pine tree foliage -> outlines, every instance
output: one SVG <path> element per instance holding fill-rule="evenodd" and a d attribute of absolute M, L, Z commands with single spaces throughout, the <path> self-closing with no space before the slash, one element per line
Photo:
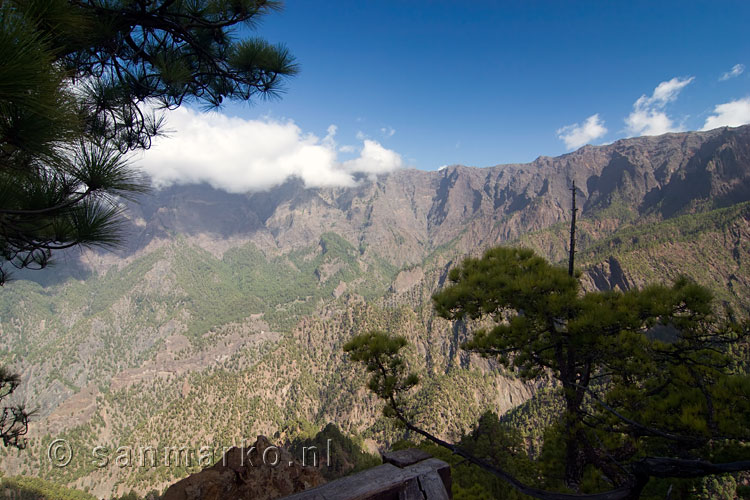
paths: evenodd
<path fill-rule="evenodd" d="M 382 331 L 373 331 L 354 338 L 344 345 L 344 351 L 348 352 L 351 360 L 363 362 L 368 371 L 372 374 L 368 384 L 370 390 L 382 398 L 388 399 L 389 403 L 384 409 L 385 416 L 396 416 L 395 411 L 403 406 L 405 395 L 420 381 L 415 373 L 408 373 L 404 360 L 398 355 L 400 350 L 407 345 L 406 339 L 400 336 L 392 336 Z"/>
<path fill-rule="evenodd" d="M 278 94 L 283 78 L 297 72 L 294 60 L 286 48 L 269 44 L 260 38 L 234 39 L 233 30 L 242 26 L 252 28 L 260 16 L 280 6 L 268 1 L 99 0 L 3 0 L 0 9 L 0 247 L 3 261 L 19 268 L 44 268 L 48 263 L 53 251 L 80 245 L 114 246 L 120 241 L 119 225 L 122 220 L 119 198 L 128 198 L 146 190 L 145 182 L 127 162 L 127 152 L 147 148 L 163 126 L 160 111 L 192 100 L 214 108 L 228 98 L 244 100 Z M 0 267 L 0 284 L 7 278 L 6 268 Z"/>
<path fill-rule="evenodd" d="M 0 416 L 0 437 L 2 438 L 4 447 L 11 446 L 22 449 L 25 445 L 24 437 L 28 430 L 28 420 L 31 414 L 21 406 L 7 406 L 2 409 Z M 4 368 L 0 368 L 0 402 L 9 397 L 15 390 L 19 384 L 19 377 L 9 372 Z"/>
<path fill-rule="evenodd" d="M 583 293 L 576 278 L 524 248 L 493 248 L 481 258 L 469 258 L 449 273 L 450 284 L 432 297 L 437 314 L 449 320 L 468 322 L 492 318 L 494 326 L 476 329 L 463 348 L 497 360 L 527 380 L 550 376 L 559 382 L 564 402 L 564 412 L 552 435 L 548 433 L 542 458 L 546 490 L 528 487 L 502 469 L 493 470 L 522 492 L 538 498 L 572 498 L 589 492 L 588 498 L 638 498 L 650 478 L 691 478 L 750 469 L 748 441 L 750 437 L 750 379 L 730 353 L 730 347 L 748 339 L 748 323 L 734 322 L 731 310 L 716 314 L 709 291 L 683 277 L 670 286 L 654 285 L 638 290 Z M 387 413 L 407 422 L 389 388 L 409 388 L 395 379 L 388 385 L 371 383 L 371 388 L 390 406 Z M 390 374 L 372 361 L 380 351 L 355 350 L 352 359 L 365 362 L 368 369 L 382 379 L 406 376 L 404 371 Z M 372 335 L 382 336 L 381 343 L 396 346 L 399 340 L 382 333 L 373 332 L 353 339 L 346 348 L 378 344 Z M 474 463 L 489 470 L 488 463 L 479 460 Z M 422 431 L 416 431 L 436 442 L 441 441 Z M 389 357 L 396 359 L 399 352 L 390 352 Z M 549 489 L 571 493 L 550 493 Z"/>
<path fill-rule="evenodd" d="M 146 112 L 143 104 L 148 102 L 152 107 L 173 108 L 190 99 L 209 107 L 218 107 L 226 99 L 246 100 L 277 95 L 281 90 L 284 77 L 296 74 L 297 68 L 294 59 L 284 45 L 273 45 L 258 37 L 235 38 L 238 30 L 255 28 L 263 15 L 280 8 L 280 3 L 268 0 L 25 0 L 13 2 L 27 19 L 33 20 L 36 30 L 47 39 L 56 61 L 72 83 L 78 83 L 79 99 L 84 111 L 88 130 L 117 144 L 121 150 L 148 147 L 152 136 L 158 131 L 160 123 L 154 115 Z"/>

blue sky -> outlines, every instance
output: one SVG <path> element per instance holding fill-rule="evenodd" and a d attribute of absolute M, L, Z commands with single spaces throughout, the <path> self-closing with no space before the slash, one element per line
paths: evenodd
<path fill-rule="evenodd" d="M 265 102 L 228 104 L 221 113 L 248 122 L 294 125 L 298 141 L 326 145 L 339 165 L 377 157 L 384 161 L 364 172 L 374 173 L 405 166 L 429 170 L 455 163 L 478 166 L 530 161 L 541 155 L 556 156 L 587 142 L 600 144 L 635 135 L 651 135 L 669 130 L 697 130 L 716 124 L 750 122 L 750 1 L 617 2 L 613 1 L 395 1 L 331 1 L 288 0 L 283 11 L 265 16 L 256 33 L 272 42 L 284 42 L 296 57 L 302 72 L 288 82 L 282 99 Z M 384 160 L 384 151 L 398 155 L 397 165 Z M 252 140 L 243 154 L 254 156 Z M 351 163 L 344 170 L 352 173 L 357 167 Z M 363 155 L 369 141 L 372 150 Z"/>

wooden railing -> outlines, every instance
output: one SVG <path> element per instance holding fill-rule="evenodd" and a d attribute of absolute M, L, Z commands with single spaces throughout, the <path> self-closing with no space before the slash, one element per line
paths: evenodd
<path fill-rule="evenodd" d="M 451 482 L 450 467 L 446 462 L 433 458 L 429 454 L 417 449 L 410 449 L 384 454 L 384 464 L 331 482 L 321 486 L 283 498 L 285 500 L 447 500 L 451 498 Z"/>

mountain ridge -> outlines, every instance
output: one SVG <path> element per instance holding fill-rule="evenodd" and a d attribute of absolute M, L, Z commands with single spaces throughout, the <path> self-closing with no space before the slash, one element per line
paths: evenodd
<path fill-rule="evenodd" d="M 61 264 L 77 262 L 77 270 L 61 268 L 50 278 L 12 283 L 0 295 L 0 361 L 21 371 L 23 384 L 19 391 L 41 407 L 26 455 L 6 451 L 2 462 L 7 472 L 39 475 L 104 494 L 135 488 L 141 492 L 167 484 L 188 470 L 97 470 L 82 462 L 61 471 L 44 462 L 44 445 L 61 436 L 83 451 L 97 445 L 167 445 L 173 440 L 229 444 L 233 439 L 294 429 L 298 418 L 321 426 L 332 421 L 348 432 L 361 434 L 372 445 L 389 443 L 399 432 L 379 416 L 377 401 L 364 391 L 364 376 L 347 363 L 340 347 L 352 334 L 377 327 L 406 335 L 411 340 L 410 363 L 428 376 L 415 398 L 423 410 L 441 415 L 442 424 L 423 422 L 448 438 L 468 428 L 488 407 L 501 413 L 530 397 L 537 387 L 521 383 L 486 360 L 463 353 L 459 347 L 469 334 L 468 326 L 435 318 L 429 298 L 445 281 L 448 270 L 464 256 L 498 244 L 528 245 L 555 263 L 566 259 L 571 186 L 575 180 L 580 208 L 578 262 L 585 288 L 626 287 L 673 278 L 681 271 L 710 286 L 723 302 L 750 312 L 750 243 L 750 126 L 622 140 L 607 146 L 588 146 L 556 158 L 541 157 L 530 163 L 481 168 L 454 166 L 432 172 L 402 170 L 351 188 L 308 189 L 297 179 L 266 192 L 235 196 L 204 186 L 173 186 L 130 205 L 126 248 L 107 254 L 90 250 L 62 255 Z"/>

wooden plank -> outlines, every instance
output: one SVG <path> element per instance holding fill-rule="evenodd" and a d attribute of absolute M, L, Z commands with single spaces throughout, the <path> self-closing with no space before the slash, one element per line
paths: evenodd
<path fill-rule="evenodd" d="M 315 488 L 286 497 L 285 500 L 426 500 L 450 500 L 450 467 L 446 462 L 434 458 L 430 458 L 401 469 L 390 463 L 381 465 L 350 476 L 345 477 Z"/>
<path fill-rule="evenodd" d="M 402 489 L 398 494 L 398 500 L 424 500 L 424 496 L 420 487 L 419 482 L 417 478 L 412 478 L 414 479 L 409 480 L 404 484 Z"/>
<path fill-rule="evenodd" d="M 440 476 L 447 490 L 450 491 L 451 478 L 450 473 L 450 465 L 443 461 L 435 458 L 431 458 L 415 464 L 405 469 L 412 472 L 416 475 L 427 474 L 435 470 Z"/>
<path fill-rule="evenodd" d="M 396 500 L 403 484 L 407 482 L 413 475 L 391 464 L 384 464 L 350 476 L 348 476 L 315 488 L 286 497 L 285 500 L 362 500 L 380 498 L 392 498 Z M 391 496 L 381 496 L 390 492 Z"/>
<path fill-rule="evenodd" d="M 403 468 L 425 460 L 431 458 L 430 454 L 422 450 L 415 448 L 408 449 L 384 453 L 382 458 L 384 463 L 390 463 L 398 467 Z"/>
<path fill-rule="evenodd" d="M 450 497 L 443 483 L 442 479 L 437 471 L 433 471 L 433 472 L 419 476 L 418 480 L 420 484 L 420 489 L 425 494 L 423 498 L 431 500 L 450 500 Z"/>

